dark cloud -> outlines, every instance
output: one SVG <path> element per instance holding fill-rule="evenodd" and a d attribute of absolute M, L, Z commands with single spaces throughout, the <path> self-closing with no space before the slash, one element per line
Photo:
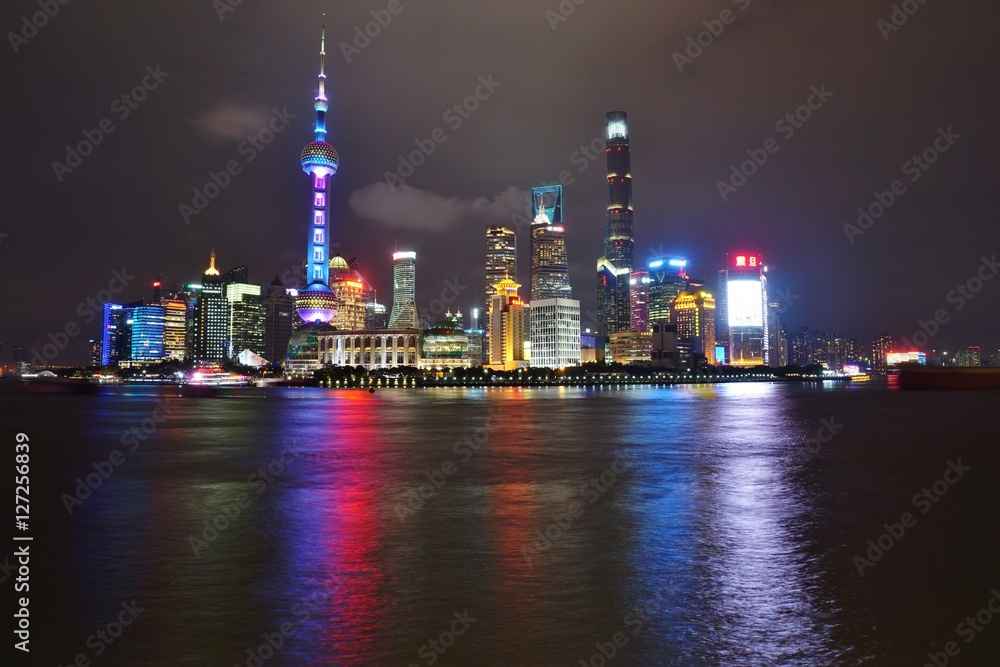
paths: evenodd
<path fill-rule="evenodd" d="M 471 199 L 445 196 L 404 185 L 390 187 L 387 183 L 381 182 L 365 186 L 353 192 L 348 202 L 351 211 L 358 217 L 386 228 L 419 232 L 437 233 L 453 231 L 456 226 L 467 224 L 511 224 L 511 215 L 523 214 L 529 194 L 511 186 L 499 194 Z"/>

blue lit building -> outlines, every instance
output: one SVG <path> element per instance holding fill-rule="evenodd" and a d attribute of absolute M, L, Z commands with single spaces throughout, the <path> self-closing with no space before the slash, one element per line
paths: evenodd
<path fill-rule="evenodd" d="M 164 348 L 165 312 L 162 306 L 143 305 L 125 310 L 130 311 L 130 360 L 133 364 L 156 363 L 162 361 L 165 355 Z"/>
<path fill-rule="evenodd" d="M 121 304 L 105 303 L 103 307 L 101 357 L 101 366 L 109 366 L 119 363 L 120 348 L 119 343 L 121 339 L 127 335 L 125 313 Z"/>

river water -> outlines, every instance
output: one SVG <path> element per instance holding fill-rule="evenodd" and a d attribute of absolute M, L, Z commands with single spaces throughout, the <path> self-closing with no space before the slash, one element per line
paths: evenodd
<path fill-rule="evenodd" d="M 878 383 L 854 386 L 763 383 L 663 388 L 398 389 L 375 392 L 280 388 L 240 391 L 215 399 L 179 398 L 174 388 L 116 387 L 93 396 L 0 395 L 5 439 L 24 431 L 31 442 L 31 657 L 22 664 L 71 665 L 81 655 L 93 665 L 323 666 L 328 665 L 567 665 L 817 666 L 934 664 L 927 652 L 953 665 L 1000 665 L 1000 621 L 959 625 L 985 608 L 1000 583 L 998 494 L 1000 473 L 998 392 L 902 392 Z"/>

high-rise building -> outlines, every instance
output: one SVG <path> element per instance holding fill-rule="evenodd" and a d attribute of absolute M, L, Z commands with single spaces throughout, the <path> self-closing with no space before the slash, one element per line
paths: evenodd
<path fill-rule="evenodd" d="M 331 323 L 337 330 L 358 331 L 366 329 L 366 296 L 369 290 L 364 279 L 356 269 L 352 268 L 349 262 L 339 255 L 330 260 L 330 286 L 337 298 L 338 307 L 337 314 Z"/>
<path fill-rule="evenodd" d="M 580 317 L 580 301 L 570 299 L 542 299 L 532 301 L 530 305 L 530 316 L 531 366 L 557 369 L 581 364 Z"/>
<path fill-rule="evenodd" d="M 196 341 L 197 325 L 197 305 L 201 290 L 201 284 L 187 284 L 176 293 L 176 297 L 185 303 L 186 307 L 185 350 L 185 359 L 190 360 L 194 359 L 194 354 Z"/>
<path fill-rule="evenodd" d="M 605 249 L 604 255 L 598 263 L 599 317 L 599 334 L 606 335 L 629 328 L 631 324 L 630 291 L 629 281 L 634 264 L 634 215 L 632 195 L 632 181 L 628 121 L 625 112 L 609 112 L 606 118 L 605 138 L 608 173 L 607 180 L 607 203 Z"/>
<path fill-rule="evenodd" d="M 650 277 L 648 271 L 644 270 L 633 271 L 630 277 L 630 291 L 631 329 L 635 331 L 650 331 L 649 325 L 650 321 L 649 304 Z"/>
<path fill-rule="evenodd" d="M 634 233 L 631 165 L 628 122 L 626 112 L 609 112 L 606 119 L 606 147 L 608 172 L 607 181 L 608 208 L 606 222 L 605 255 L 617 268 L 634 268 Z"/>
<path fill-rule="evenodd" d="M 232 268 L 220 276 L 220 281 L 225 285 L 233 283 L 240 283 L 245 284 L 249 283 L 249 271 L 247 266 L 243 265 Z"/>
<path fill-rule="evenodd" d="M 565 229 L 562 223 L 563 202 L 561 185 L 532 188 L 533 221 L 531 227 L 531 241 L 530 300 L 561 299 L 571 299 L 572 295 L 569 276 Z"/>
<path fill-rule="evenodd" d="M 736 253 L 727 256 L 727 265 L 724 275 L 727 311 L 726 319 L 729 332 L 728 361 L 732 366 L 749 367 L 769 364 L 768 306 L 766 273 L 762 258 L 759 254 Z"/>
<path fill-rule="evenodd" d="M 229 306 L 229 357 L 234 359 L 246 350 L 250 350 L 254 355 L 264 356 L 265 346 L 265 331 L 266 309 L 260 285 L 241 283 L 225 284 L 225 296 Z"/>
<path fill-rule="evenodd" d="M 130 329 L 130 357 L 129 361 L 133 364 L 149 364 L 161 362 L 164 358 L 164 307 L 145 304 L 127 308 L 129 312 L 127 323 Z"/>
<path fill-rule="evenodd" d="M 214 249 L 211 255 L 210 266 L 204 273 L 195 309 L 195 322 L 193 358 L 197 361 L 221 362 L 229 358 L 229 304 L 224 295 L 220 273 L 214 264 L 216 259 Z"/>
<path fill-rule="evenodd" d="M 608 331 L 612 333 L 623 330 L 630 330 L 631 324 L 631 316 L 629 300 L 631 269 L 627 267 L 618 269 L 608 258 L 600 258 L 597 265 L 598 285 L 598 328 L 600 335 L 608 336 Z"/>
<path fill-rule="evenodd" d="M 716 304 L 713 295 L 704 291 L 684 292 L 678 295 L 671 306 L 670 323 L 676 325 L 677 340 L 689 344 L 694 354 L 702 355 L 708 365 L 716 365 L 715 350 L 716 343 L 715 328 L 715 316 Z"/>
<path fill-rule="evenodd" d="M 783 319 L 781 316 L 781 304 L 778 302 L 772 302 L 768 304 L 768 309 L 769 325 L 768 323 L 770 358 L 770 365 L 776 368 L 780 368 L 788 365 L 788 346 L 787 335 Z"/>
<path fill-rule="evenodd" d="M 412 251 L 401 251 L 393 254 L 393 305 L 389 321 L 389 329 L 417 329 L 419 325 L 415 293 L 415 271 L 416 253 Z"/>
<path fill-rule="evenodd" d="M 728 321 L 727 274 L 726 268 L 718 271 L 716 291 L 716 319 L 717 359 L 722 363 L 728 365 L 730 358 L 729 350 L 730 338 L 730 331 Z"/>
<path fill-rule="evenodd" d="M 321 41 L 318 91 L 314 106 L 316 113 L 315 140 L 303 149 L 300 160 L 303 170 L 311 176 L 312 182 L 311 216 L 306 255 L 306 283 L 296 297 L 296 311 L 304 323 L 329 323 L 335 316 L 337 304 L 335 296 L 329 285 L 329 254 L 330 218 L 329 214 L 330 196 L 330 179 L 339 169 L 339 154 L 326 140 L 327 131 L 326 120 L 329 104 L 326 94 L 325 55 L 325 22 L 324 18 Z"/>
<path fill-rule="evenodd" d="M 689 279 L 686 273 L 687 262 L 685 258 L 673 256 L 651 258 L 647 264 L 649 281 L 648 294 L 648 320 L 650 325 L 671 322 L 671 306 L 679 295 L 689 289 Z"/>
<path fill-rule="evenodd" d="M 486 260 L 485 264 L 486 294 L 488 299 L 493 293 L 494 285 L 507 277 L 517 280 L 517 270 L 516 235 L 514 230 L 504 226 L 487 226 L 486 231 Z"/>
<path fill-rule="evenodd" d="M 100 366 L 107 366 L 117 365 L 121 360 L 121 341 L 126 335 L 126 323 L 122 305 L 106 302 L 103 306 L 101 357 Z"/>
<path fill-rule="evenodd" d="M 389 315 L 385 305 L 373 300 L 365 304 L 366 318 L 365 329 L 370 330 L 384 330 L 388 329 Z"/>
<path fill-rule="evenodd" d="M 894 337 L 888 334 L 882 334 L 873 341 L 872 354 L 872 370 L 878 373 L 886 373 L 888 368 L 887 359 L 888 354 L 901 351 L 899 343 Z"/>
<path fill-rule="evenodd" d="M 163 342 L 165 358 L 176 361 L 183 361 L 186 357 L 187 306 L 184 300 L 178 299 L 165 299 L 156 304 L 162 307 L 164 311 L 164 327 Z"/>
<path fill-rule="evenodd" d="M 525 356 L 525 313 L 524 304 L 518 295 L 519 284 L 508 277 L 493 286 L 495 291 L 491 297 L 488 316 L 489 346 L 489 366 L 495 370 L 515 370 L 526 365 Z"/>
<path fill-rule="evenodd" d="M 955 362 L 957 366 L 970 367 L 978 367 L 982 365 L 981 346 L 970 346 L 965 350 L 959 351 L 955 357 Z"/>
<path fill-rule="evenodd" d="M 90 366 L 95 367 L 101 365 L 102 357 L 102 339 L 90 339 L 88 343 L 90 351 Z"/>
<path fill-rule="evenodd" d="M 272 363 L 282 363 L 286 357 L 289 341 L 292 335 L 295 309 L 295 301 L 277 275 L 264 292 L 265 317 L 264 328 L 264 352 L 262 356 Z"/>

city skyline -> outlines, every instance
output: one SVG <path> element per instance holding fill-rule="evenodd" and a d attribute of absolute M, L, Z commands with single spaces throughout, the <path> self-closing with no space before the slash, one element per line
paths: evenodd
<path fill-rule="evenodd" d="M 753 96 L 740 96 L 741 103 L 754 105 L 745 113 L 716 116 L 712 124 L 691 121 L 696 108 L 704 111 L 704 100 L 687 92 L 670 107 L 677 132 L 664 135 L 662 102 L 651 104 L 634 90 L 611 84 L 612 93 L 562 113 L 574 130 L 560 133 L 555 139 L 536 140 L 530 132 L 514 145 L 528 149 L 513 163 L 490 167 L 482 177 L 469 178 L 454 169 L 454 160 L 508 120 L 520 126 L 545 110 L 514 111 L 502 93 L 513 88 L 535 84 L 526 71 L 490 74 L 489 63 L 475 62 L 477 73 L 468 77 L 469 86 L 460 86 L 461 76 L 431 87 L 448 91 L 439 100 L 441 109 L 450 101 L 478 91 L 489 98 L 481 101 L 482 109 L 464 119 L 461 127 L 448 131 L 449 136 L 397 192 L 378 192 L 369 187 L 381 183 L 385 173 L 397 167 L 395 155 L 408 154 L 414 146 L 413 139 L 403 139 L 390 148 L 379 138 L 377 151 L 360 150 L 358 140 L 373 138 L 380 129 L 363 109 L 376 102 L 382 93 L 358 81 L 362 74 L 370 81 L 386 75 L 371 63 L 386 58 L 408 39 L 404 23 L 411 15 L 416 22 L 425 21 L 435 8 L 415 12 L 408 8 L 385 33 L 348 64 L 339 44 L 349 41 L 354 24 L 364 25 L 365 13 L 337 7 L 337 34 L 328 37 L 335 64 L 330 69 L 332 96 L 338 110 L 334 135 L 350 142 L 344 150 L 351 165 L 343 182 L 334 185 L 329 209 L 336 220 L 343 219 L 343 234 L 334 233 L 331 255 L 340 247 L 347 256 L 360 255 L 365 259 L 365 274 L 384 297 L 392 290 L 389 284 L 391 246 L 397 243 L 416 250 L 422 259 L 417 304 L 431 300 L 444 281 L 456 277 L 470 288 L 466 311 L 475 305 L 473 296 L 481 284 L 481 233 L 487 223 L 510 224 L 530 186 L 556 181 L 565 170 L 574 182 L 564 184 L 570 206 L 565 215 L 574 225 L 568 238 L 571 282 L 578 286 L 575 296 L 583 301 L 583 326 L 594 326 L 585 313 L 595 311 L 596 297 L 588 287 L 592 273 L 585 260 L 598 254 L 603 223 L 603 157 L 592 150 L 592 140 L 600 135 L 602 118 L 609 109 L 623 109 L 629 113 L 633 161 L 640 179 L 636 181 L 637 214 L 636 264 L 652 254 L 679 254 L 690 258 L 694 274 L 708 280 L 720 266 L 725 253 L 750 242 L 774 261 L 770 288 L 786 296 L 784 318 L 790 332 L 803 326 L 842 331 L 868 340 L 885 331 L 912 339 L 920 322 L 932 319 L 937 309 L 949 306 L 947 299 L 956 285 L 975 275 L 991 250 L 965 241 L 989 232 L 987 217 L 979 212 L 984 203 L 974 201 L 956 223 L 943 226 L 928 212 L 955 210 L 951 203 L 982 177 L 972 167 L 994 131 L 992 123 L 977 122 L 977 104 L 961 104 L 960 95 L 935 70 L 918 82 L 914 74 L 898 91 L 913 96 L 945 91 L 955 92 L 955 100 L 939 94 L 933 113 L 907 115 L 905 132 L 897 127 L 891 134 L 880 128 L 879 154 L 863 164 L 864 177 L 846 187 L 817 193 L 815 187 L 791 188 L 805 164 L 824 165 L 817 155 L 838 153 L 819 149 L 825 135 L 841 138 L 827 123 L 843 129 L 865 97 L 845 87 L 851 82 L 829 70 L 789 77 L 771 99 L 773 104 L 758 104 Z M 252 75 L 262 81 L 250 95 L 224 83 L 205 103 L 193 103 L 191 88 L 185 88 L 178 77 L 182 74 L 196 91 L 201 84 L 193 71 L 168 65 L 165 56 L 172 54 L 163 41 L 173 22 L 165 21 L 164 33 L 151 33 L 151 47 L 140 54 L 147 60 L 131 69 L 123 67 L 91 91 L 72 90 L 81 132 L 99 120 L 115 88 L 132 89 L 136 79 L 146 82 L 145 100 L 126 118 L 116 120 L 116 132 L 107 134 L 80 166 L 56 179 L 51 163 L 64 160 L 62 145 L 76 143 L 83 137 L 62 119 L 58 138 L 44 142 L 44 150 L 32 143 L 43 154 L 22 173 L 12 173 L 5 187 L 18 187 L 23 195 L 11 198 L 13 209 L 0 248 L 0 278 L 4 278 L 4 302 L 24 313 L 0 332 L 6 346 L 18 345 L 30 349 L 44 343 L 47 333 L 60 330 L 69 319 L 91 327 L 74 313 L 77 304 L 100 292 L 117 271 L 136 276 L 115 300 L 128 302 L 147 296 L 147 281 L 160 274 L 169 274 L 178 282 L 188 282 L 202 271 L 205 249 L 215 245 L 227 257 L 253 267 L 255 276 L 262 281 L 295 261 L 301 253 L 301 221 L 306 215 L 301 182 L 288 172 L 309 123 L 302 92 L 309 83 L 306 72 L 315 71 L 314 49 L 277 47 L 292 31 L 295 43 L 312 43 L 316 23 L 325 6 L 318 2 L 311 14 L 297 8 L 282 15 L 273 30 L 254 31 L 267 55 L 271 44 L 277 59 L 273 67 L 255 59 L 236 61 L 223 54 L 214 68 L 225 78 Z M 765 138 L 772 123 L 746 121 L 781 117 L 777 110 L 807 102 L 813 84 L 821 89 L 823 78 L 834 95 L 826 106 L 753 177 L 725 202 L 706 196 L 708 190 L 716 198 L 716 182 L 728 178 L 729 164 L 739 164 L 758 138 Z M 966 143 L 958 139 L 956 149 L 941 158 L 941 166 L 935 167 L 866 232 L 850 243 L 843 230 L 860 204 L 868 208 L 873 191 L 884 192 L 898 170 L 894 166 L 939 137 L 938 128 L 953 127 L 958 136 L 974 129 L 977 140 Z M 73 201 L 76 212 L 85 211 L 87 234 L 69 228 L 57 243 L 73 243 L 75 252 L 65 257 L 65 269 L 76 276 L 70 286 L 51 283 L 42 275 L 37 289 L 44 295 L 44 310 L 14 289 L 17 276 L 28 272 L 29 248 L 40 247 L 37 235 L 57 213 L 62 201 Z M 132 184 L 105 192 L 102 175 L 107 168 L 111 176 L 119 167 L 115 163 L 127 163 L 129 141 L 145 133 L 154 147 L 163 133 L 175 133 L 180 140 L 175 165 L 180 176 L 155 182 L 140 174 L 110 177 L 112 181 Z M 178 212 L 178 205 L 192 201 L 191 191 L 204 188 L 210 172 L 216 173 L 227 164 L 226 158 L 244 161 L 238 147 L 249 132 L 266 127 L 275 128 L 272 141 L 255 150 L 255 161 L 242 163 L 240 172 L 203 210 L 186 222 Z M 954 316 L 927 347 L 962 349 L 968 345 L 997 346 L 990 328 L 988 297 L 980 297 Z M 74 19 L 68 8 L 16 55 L 15 66 L 31 60 L 38 68 L 74 43 L 74 37 L 66 32 Z M 702 10 L 688 7 L 670 20 L 659 10 L 648 10 L 648 17 L 677 38 L 667 40 L 665 58 L 654 73 L 636 63 L 636 78 L 662 77 L 673 51 L 682 49 L 686 35 L 700 32 Z M 696 87 L 703 79 L 712 77 L 716 86 L 730 78 L 720 58 L 736 46 L 725 34 L 689 72 L 668 72 L 667 84 L 674 88 Z M 164 230 L 155 243 L 127 244 L 121 225 L 128 217 L 131 190 L 150 192 L 155 206 L 148 207 L 150 226 Z M 194 25 L 195 38 L 220 40 L 223 45 L 242 39 L 235 30 L 252 28 L 268 16 L 267 10 L 249 10 L 244 6 L 216 25 Z M 442 194 L 458 209 L 458 222 L 443 215 L 437 223 L 422 216 L 418 207 L 409 228 L 392 222 L 393 195 L 400 195 L 404 203 L 424 201 L 437 207 Z M 939 27 L 931 35 L 923 13 L 888 43 L 875 31 L 874 45 L 863 42 L 860 30 L 848 42 L 865 44 L 865 49 L 876 54 L 882 49 L 904 49 L 906 42 L 929 36 L 940 41 L 952 33 Z M 715 157 L 711 161 L 684 144 L 684 129 L 719 130 L 722 122 L 737 122 L 741 129 L 735 140 L 727 127 L 726 138 L 710 141 Z M 553 31 L 557 40 L 574 41 L 604 14 L 604 8 L 580 7 L 576 15 Z M 413 113 L 400 131 L 420 139 L 437 125 L 435 114 Z M 767 8 L 757 7 L 759 18 L 745 17 L 749 32 L 768 31 L 763 18 L 783 18 Z M 28 118 L 17 108 L 13 118 L 24 125 L 27 135 L 47 117 L 43 107 L 38 119 Z M 88 330 L 76 338 L 72 359 L 78 362 L 94 332 Z M 164 122 L 164 113 L 181 108 L 188 123 Z M 798 193 L 815 192 L 817 202 L 831 202 L 822 207 L 822 215 Z M 51 202 L 32 196 L 41 187 L 61 195 Z M 147 10 L 132 9 L 120 21 L 146 17 Z M 665 135 L 678 139 L 679 147 L 664 152 Z M 901 236 L 913 248 L 902 258 L 897 246 Z M 463 204 L 483 195 L 488 199 L 480 208 Z M 520 243 L 519 262 L 526 267 L 526 242 Z M 541 35 L 551 34 L 549 24 L 539 15 Z M 455 247 L 447 255 L 458 259 L 446 265 L 440 253 Z M 694 168 L 700 176 L 676 177 L 679 171 L 687 172 Z M 598 66 L 594 73 L 605 80 L 610 74 Z M 152 72 L 168 73 L 158 78 L 144 72 L 147 63 Z M 23 150 L 18 137 L 14 139 L 14 155 Z M 932 261 L 940 264 L 939 271 L 925 271 Z M 852 94 L 846 108 L 834 104 Z M 958 8 L 946 10 L 951 18 L 965 10 Z M 261 119 L 260 126 L 248 128 L 249 119 Z M 777 211 L 782 211 L 781 220 L 767 221 Z M 839 276 L 835 284 L 824 277 L 827 273 Z M 800 253 L 791 241 L 811 249 Z M 637 39 L 645 45 L 649 38 L 641 33 Z M 636 6 L 628 5 L 623 11 L 637 12 Z M 41 224 L 24 226 L 36 217 Z M 19 84 L 31 90 L 31 83 L 23 80 Z M 28 217 L 27 201 L 35 201 Z M 421 75 L 418 80 L 428 84 L 429 77 Z M 267 193 L 265 202 L 254 192 Z M 848 27 L 835 25 L 837 31 L 845 32 Z M 487 193 L 506 193 L 494 199 Z M 818 224 L 815 219 L 824 218 L 829 224 Z M 829 111 L 831 122 L 820 118 Z M 511 11 L 523 10 L 516 2 Z M 390 39 L 388 30 L 399 31 Z M 820 244 L 809 241 L 818 235 Z M 122 58 L 132 64 L 136 58 Z M 127 133 L 132 139 L 118 139 Z M 452 212 L 447 207 L 435 211 Z"/>

